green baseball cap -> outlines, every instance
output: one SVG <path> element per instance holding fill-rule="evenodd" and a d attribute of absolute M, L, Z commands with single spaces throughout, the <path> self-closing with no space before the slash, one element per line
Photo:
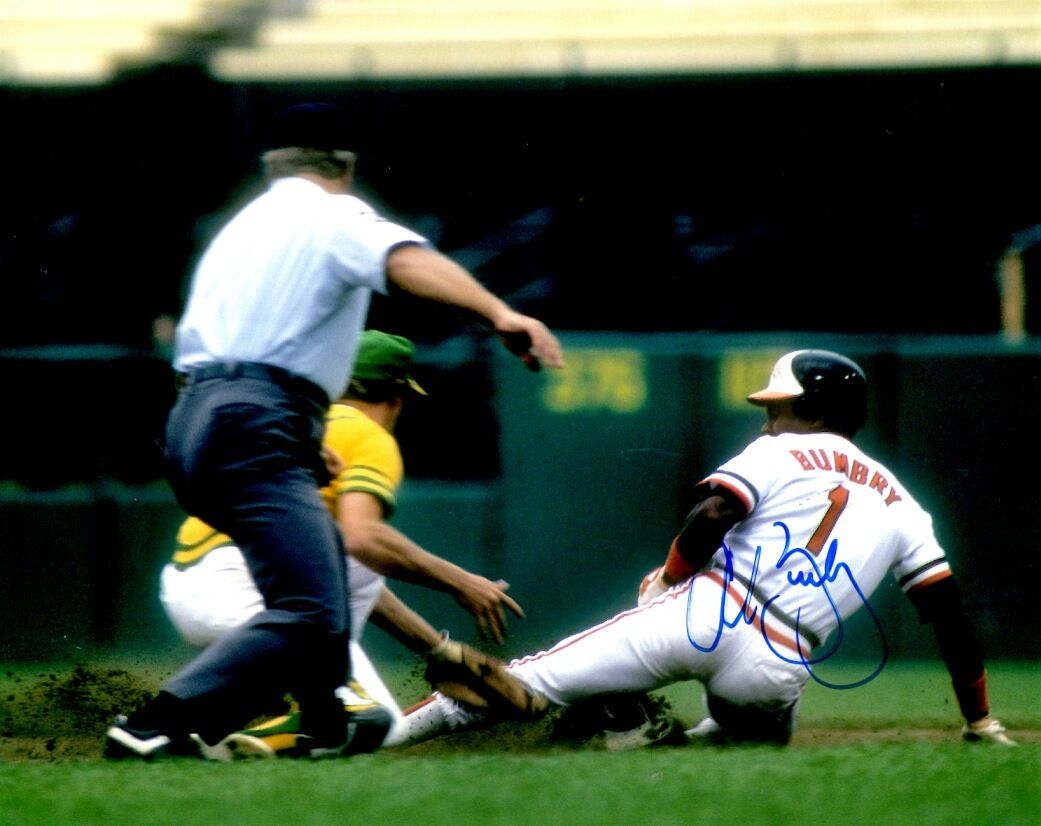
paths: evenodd
<path fill-rule="evenodd" d="M 411 375 L 415 346 L 411 341 L 404 337 L 390 334 L 377 330 L 366 330 L 361 334 L 352 376 L 354 380 L 388 382 L 406 385 L 413 391 L 422 395 L 427 395 L 425 391 Z"/>

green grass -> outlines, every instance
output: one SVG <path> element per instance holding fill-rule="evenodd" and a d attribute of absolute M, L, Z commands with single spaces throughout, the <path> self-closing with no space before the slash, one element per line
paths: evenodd
<path fill-rule="evenodd" d="M 789 748 L 660 748 L 619 754 L 518 741 L 514 729 L 504 728 L 501 739 L 444 738 L 442 750 L 391 752 L 317 763 L 282 761 L 220 765 L 184 760 L 153 764 L 114 763 L 88 758 L 51 762 L 0 762 L 0 826 L 28 824 L 206 824 L 268 826 L 346 823 L 399 824 L 733 824 L 1041 824 L 1041 664 L 999 663 L 990 665 L 992 706 L 1023 744 L 1017 749 L 978 747 L 959 742 L 958 718 L 942 666 L 893 663 L 871 684 L 849 692 L 810 686 L 804 699 L 799 735 Z M 700 712 L 699 693 L 690 686 L 674 686 L 664 692 L 681 718 L 696 718 Z"/>
<path fill-rule="evenodd" d="M 899 661 L 888 664 L 876 679 L 861 687 L 850 690 L 834 690 L 821 687 L 811 681 L 804 696 L 801 712 L 803 723 L 816 726 L 861 728 L 888 724 L 930 727 L 960 727 L 961 720 L 947 672 L 938 661 Z M 1001 662 L 988 664 L 988 692 L 992 708 L 1009 728 L 1041 729 L 1041 662 Z M 836 681 L 851 681 L 871 671 L 873 666 L 854 665 L 840 667 L 824 673 Z"/>
<path fill-rule="evenodd" d="M 483 754 L 412 758 L 387 754 L 314 764 L 294 762 L 212 765 L 186 761 L 154 765 L 90 763 L 0 766 L 0 824 L 327 824 L 337 822 L 414 823 L 604 824 L 625 823 L 829 823 L 1008 824 L 1041 822 L 1038 747 L 1003 750 L 912 743 L 907 745 L 848 746 L 809 750 L 755 748 L 718 751 L 697 748 L 650 750 L 620 754 L 593 751 L 543 755 Z"/>
<path fill-rule="evenodd" d="M 799 729 L 834 730 L 881 729 L 885 727 L 926 728 L 957 732 L 962 722 L 946 670 L 938 661 L 898 661 L 887 664 L 877 678 L 858 688 L 846 690 L 828 689 L 810 680 L 800 706 Z M 1010 729 L 1041 730 L 1041 662 L 1001 662 L 988 665 L 988 692 L 993 710 Z M 703 709 L 697 684 L 676 684 L 662 691 L 681 718 L 699 719 Z M 852 682 L 872 671 L 875 664 L 834 664 L 821 672 L 828 680 L 837 683 Z"/>

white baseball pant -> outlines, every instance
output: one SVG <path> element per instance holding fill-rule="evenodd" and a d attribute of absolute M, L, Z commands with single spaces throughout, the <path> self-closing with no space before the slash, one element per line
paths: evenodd
<path fill-rule="evenodd" d="M 753 621 L 741 620 L 744 595 L 731 585 L 725 597 L 722 577 L 712 572 L 677 586 L 647 605 L 623 612 L 592 628 L 566 638 L 548 650 L 511 661 L 509 671 L 557 705 L 568 705 L 599 694 L 650 691 L 680 681 L 696 680 L 704 686 L 709 712 L 725 732 L 738 738 L 785 742 L 791 737 L 797 705 L 809 676 L 805 667 L 799 663 L 793 634 L 781 625 L 768 622 L 769 645 L 765 642 L 757 604 L 752 602 L 747 609 L 757 608 Z M 409 709 L 405 742 L 421 740 L 455 725 L 461 715 L 453 702 L 439 694 Z"/>
<path fill-rule="evenodd" d="M 240 550 L 233 545 L 213 549 L 194 565 L 181 569 L 170 563 L 163 567 L 160 578 L 160 600 L 172 624 L 185 641 L 192 645 L 204 647 L 263 609 L 263 599 L 252 578 Z M 349 603 L 351 614 L 350 653 L 353 677 L 375 701 L 387 708 L 395 719 L 388 738 L 404 725 L 402 711 L 359 643 L 360 636 L 383 587 L 384 578 L 354 559 L 348 557 Z"/>

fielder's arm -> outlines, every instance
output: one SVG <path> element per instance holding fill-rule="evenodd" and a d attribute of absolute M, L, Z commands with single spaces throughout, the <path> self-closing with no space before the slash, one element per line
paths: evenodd
<path fill-rule="evenodd" d="M 465 269 L 440 252 L 414 244 L 407 244 L 394 248 L 387 257 L 386 272 L 390 282 L 415 296 L 455 306 L 471 312 L 486 320 L 499 336 L 505 346 L 522 360 L 529 369 L 537 370 L 543 365 L 559 368 L 565 366 L 562 350 L 557 339 L 541 321 L 517 312 L 483 286 Z"/>
<path fill-rule="evenodd" d="M 447 633 L 439 633 L 421 616 L 410 608 L 384 586 L 369 620 L 426 660 L 425 677 L 436 691 L 469 706 L 511 718 L 534 719 L 548 710 L 549 704 L 546 698 L 529 688 L 517 678 L 508 673 L 504 664 L 463 643 L 450 639 Z"/>
<path fill-rule="evenodd" d="M 383 587 L 368 620 L 416 654 L 425 655 L 441 642 L 443 636 L 434 627 L 387 588 Z"/>
<path fill-rule="evenodd" d="M 968 740 L 983 740 L 1014 745 L 997 719 L 991 716 L 987 690 L 987 674 L 981 647 L 972 624 L 965 610 L 959 589 L 953 577 L 947 578 L 910 590 L 908 596 L 916 608 L 923 623 L 931 625 L 935 634 L 941 656 L 951 677 L 953 688 L 961 711 L 966 721 L 962 735 Z"/>
<path fill-rule="evenodd" d="M 509 586 L 506 582 L 488 580 L 427 551 L 383 520 L 383 506 L 377 498 L 366 492 L 350 491 L 337 498 L 337 520 L 343 532 L 349 553 L 372 570 L 389 577 L 421 585 L 451 594 L 476 620 L 480 634 L 502 644 L 507 634 L 505 608 L 519 617 L 524 617 L 522 608 L 504 592 Z"/>

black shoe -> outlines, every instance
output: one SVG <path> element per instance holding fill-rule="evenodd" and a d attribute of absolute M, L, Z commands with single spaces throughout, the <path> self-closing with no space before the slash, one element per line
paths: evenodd
<path fill-rule="evenodd" d="M 104 756 L 113 759 L 135 758 L 148 761 L 159 758 L 187 756 L 194 757 L 210 756 L 203 754 L 202 749 L 205 745 L 196 734 L 186 738 L 175 738 L 157 729 L 139 729 L 129 726 L 127 717 L 119 715 L 107 731 L 104 749 Z M 220 759 L 214 757 L 208 759 Z"/>
<path fill-rule="evenodd" d="M 140 730 L 129 727 L 126 716 L 119 715 L 106 733 L 104 752 L 106 757 L 115 759 L 130 758 L 149 760 L 170 755 L 172 742 L 170 737 L 158 730 Z"/>
<path fill-rule="evenodd" d="M 297 754 L 313 759 L 322 759 L 330 757 L 343 757 L 374 752 L 382 745 L 393 723 L 393 717 L 389 711 L 374 702 L 364 708 L 347 710 L 345 714 L 345 731 L 341 732 L 339 737 L 326 739 L 314 737 L 302 734 L 298 736 Z"/>

